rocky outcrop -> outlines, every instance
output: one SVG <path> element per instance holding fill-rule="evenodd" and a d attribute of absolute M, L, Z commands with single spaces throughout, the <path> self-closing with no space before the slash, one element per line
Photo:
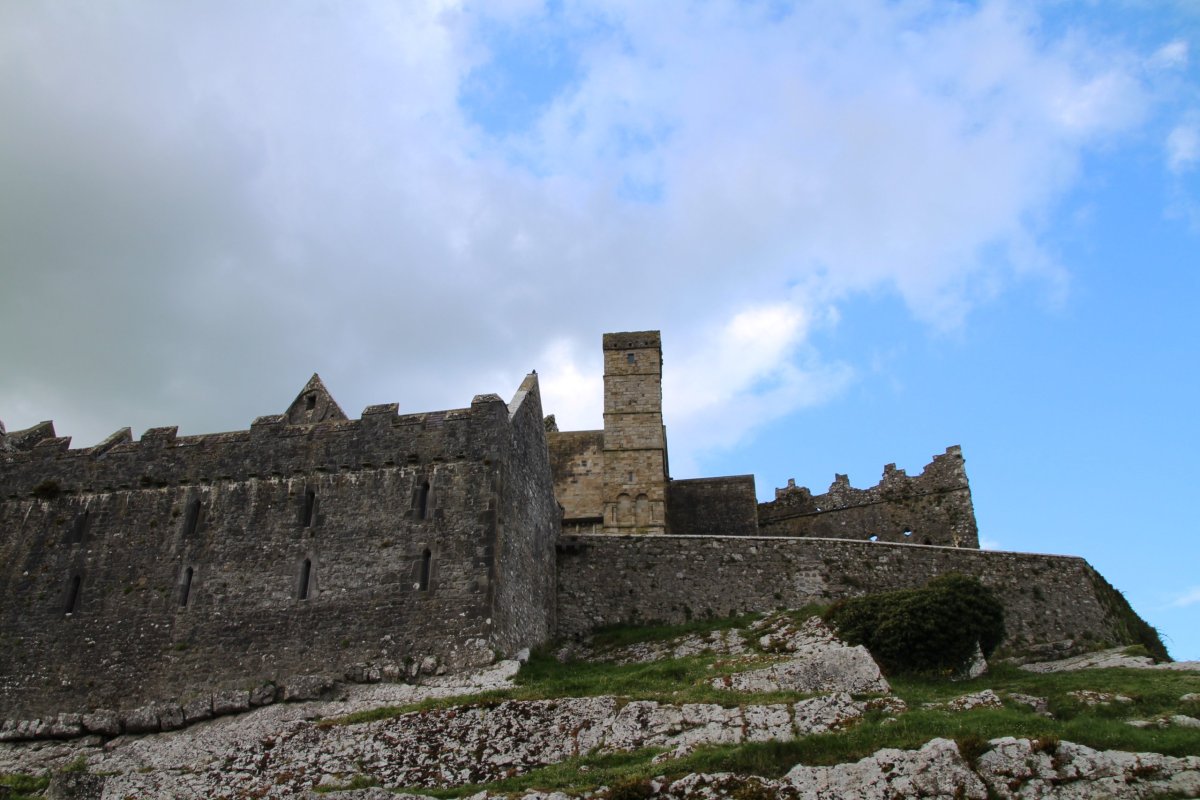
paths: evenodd
<path fill-rule="evenodd" d="M 1185 671 L 1200 671 L 1200 661 L 1156 662 L 1152 657 L 1127 654 L 1127 648 L 1118 647 L 1054 660 L 1039 661 L 1019 665 L 1022 670 L 1037 673 L 1045 673 L 1103 668 L 1128 668 Z"/>
<path fill-rule="evenodd" d="M 746 692 L 789 691 L 808 693 L 839 691 L 861 694 L 890 692 L 890 687 L 877 665 L 865 647 L 847 645 L 835 636 L 819 617 L 813 617 L 797 628 L 791 626 L 787 616 L 764 619 L 767 624 L 756 627 L 763 632 L 757 643 L 766 651 L 788 654 L 788 660 L 760 669 L 737 673 L 711 681 L 714 687 Z"/>
<path fill-rule="evenodd" d="M 1194 797 L 1200 794 L 1200 759 L 1094 750 L 1064 741 L 1051 748 L 1028 739 L 996 738 L 974 767 L 963 758 L 953 740 L 934 739 L 915 751 L 885 749 L 854 763 L 823 767 L 797 765 L 778 781 L 727 773 L 687 775 L 671 782 L 661 778 L 648 781 L 638 796 L 677 800 L 702 800 L 733 797 L 770 797 L 788 800 L 899 800 L 917 797 L 933 800 L 986 800 L 989 796 L 1009 800 L 1140 800 L 1157 797 Z M 394 795 L 377 788 L 338 794 L 347 800 L 380 800 L 399 797 L 417 800 L 421 795 Z M 568 794 L 529 791 L 521 800 L 567 800 Z M 471 800 L 488 800 L 504 796 L 486 792 L 471 796 Z M 314 800 L 323 796 L 312 793 L 305 797 Z"/>

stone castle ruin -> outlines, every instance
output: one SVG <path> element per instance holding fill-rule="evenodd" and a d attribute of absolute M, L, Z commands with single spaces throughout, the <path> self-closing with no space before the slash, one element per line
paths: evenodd
<path fill-rule="evenodd" d="M 396 404 L 371 406 L 349 420 L 315 374 L 284 413 L 257 418 L 246 431 L 179 437 L 176 428 L 152 428 L 135 440 L 127 427 L 92 447 L 72 450 L 50 422 L 0 435 L 0 740 L 160 730 L 278 700 L 310 697 L 339 681 L 397 680 L 484 664 L 560 636 L 579 636 L 600 625 L 767 611 L 925 583 L 932 576 L 953 571 L 974 575 L 996 590 L 1007 608 L 1010 652 L 1049 647 L 1060 653 L 1134 641 L 1129 605 L 1081 558 L 981 550 L 961 451 L 951 446 L 915 477 L 888 465 L 878 486 L 857 490 L 840 474 L 825 495 L 792 485 L 776 490 L 774 501 L 758 503 L 752 476 L 671 480 L 662 410 L 660 335 L 653 331 L 604 335 L 604 430 L 565 432 L 543 415 L 536 372 L 526 377 L 508 404 L 495 394 L 477 395 L 466 408 L 401 415 Z"/>

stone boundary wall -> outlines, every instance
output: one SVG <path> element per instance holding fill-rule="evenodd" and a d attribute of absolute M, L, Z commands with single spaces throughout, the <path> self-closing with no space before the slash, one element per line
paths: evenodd
<path fill-rule="evenodd" d="M 770 536 L 841 538 L 887 542 L 978 548 L 978 534 L 964 460 L 959 446 L 950 446 L 944 454 L 935 456 L 919 475 L 910 476 L 893 464 L 885 465 L 882 482 L 865 490 L 851 487 L 847 474 L 838 474 L 827 493 L 814 496 L 807 487 L 797 487 L 792 480 L 786 488 L 775 490 L 775 500 L 757 505 L 760 534 Z"/>
<path fill-rule="evenodd" d="M 957 572 L 975 576 L 995 591 L 1005 605 L 1008 633 L 1004 646 L 1007 652 L 1022 651 L 1034 645 L 1071 640 L 1076 649 L 1091 649 L 1103 642 L 1122 644 L 1134 641 L 1113 609 L 1114 598 L 1103 593 L 1104 582 L 1085 560 L 1075 557 L 829 539 L 756 537 L 614 536 L 565 536 L 559 545 L 558 635 L 579 636 L 598 626 L 635 622 L 680 623 L 692 619 L 831 603 L 838 599 L 902 588 L 919 587 L 936 575 Z"/>

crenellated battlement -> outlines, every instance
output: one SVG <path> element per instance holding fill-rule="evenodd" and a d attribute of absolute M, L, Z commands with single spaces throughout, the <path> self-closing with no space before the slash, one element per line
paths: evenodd
<path fill-rule="evenodd" d="M 955 444 L 934 457 L 919 475 L 911 476 L 893 464 L 886 465 L 880 483 L 864 489 L 854 488 L 845 474 L 837 474 L 826 493 L 818 495 L 790 480 L 786 488 L 776 488 L 774 501 L 758 504 L 759 526 L 765 535 L 814 536 L 978 548 L 978 536 L 961 447 Z"/>
<path fill-rule="evenodd" d="M 59 492 L 70 493 L 134 488 L 140 485 L 179 485 L 302 473 L 350 471 L 384 465 L 483 459 L 495 444 L 496 434 L 487 435 L 487 429 L 509 418 L 508 406 L 498 395 L 480 395 L 469 408 L 401 415 L 396 403 L 368 406 L 358 420 L 336 419 L 310 424 L 289 424 L 286 413 L 256 417 L 248 430 L 181 436 L 175 426 L 150 428 L 135 440 L 129 428 L 122 428 L 94 447 L 69 449 L 70 437 L 53 436 L 53 422 L 40 423 L 42 435 L 28 448 L 0 454 L 5 473 L 0 496 L 16 498 L 29 495 L 46 480 L 56 482 Z"/>

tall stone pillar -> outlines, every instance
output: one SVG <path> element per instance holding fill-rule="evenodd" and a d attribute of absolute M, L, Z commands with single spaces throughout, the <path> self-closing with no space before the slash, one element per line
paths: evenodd
<path fill-rule="evenodd" d="M 630 533 L 665 534 L 667 467 L 665 431 L 662 420 L 662 369 L 661 340 L 659 331 L 607 333 L 603 336 L 604 368 L 603 523 L 605 533 Z"/>

